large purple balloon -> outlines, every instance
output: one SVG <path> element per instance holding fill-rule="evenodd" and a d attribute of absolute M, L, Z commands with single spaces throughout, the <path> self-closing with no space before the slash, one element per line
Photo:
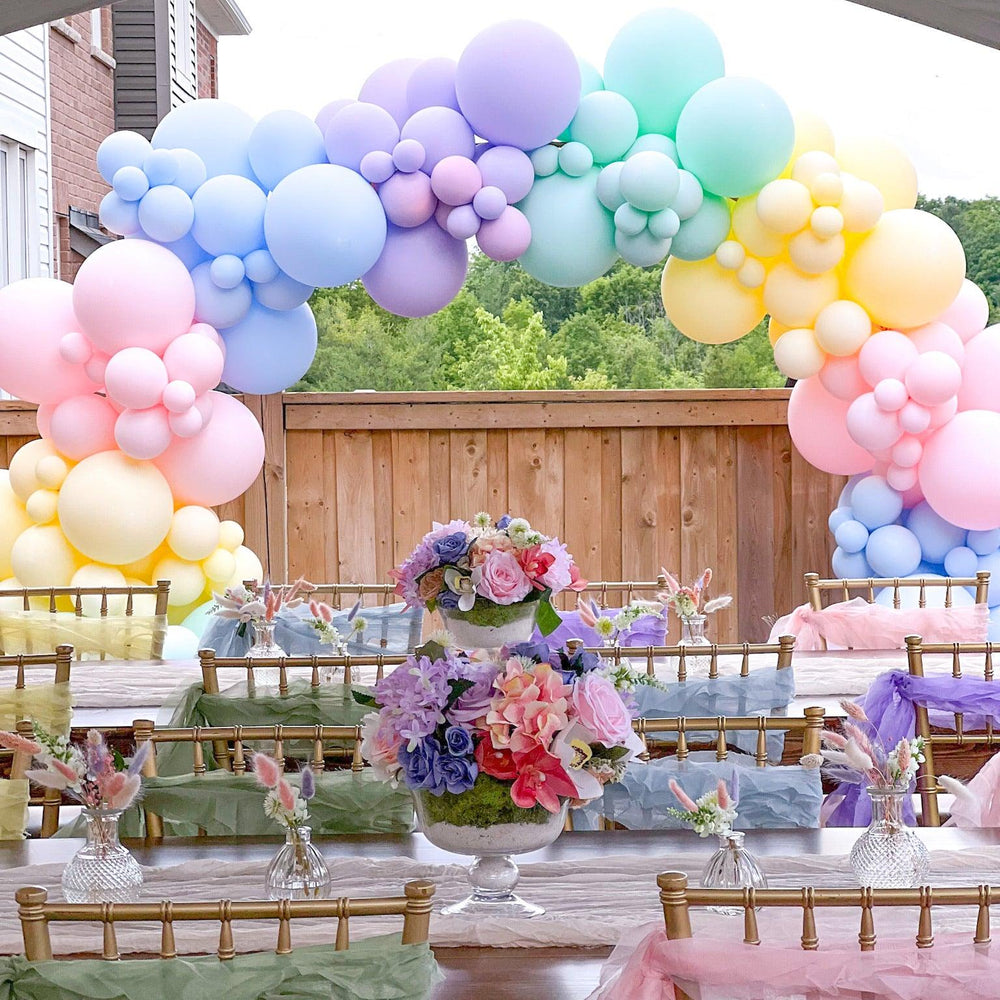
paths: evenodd
<path fill-rule="evenodd" d="M 339 99 L 325 104 L 316 115 L 314 120 L 321 132 L 325 134 L 327 128 L 335 115 L 346 106 L 354 103 L 354 99 Z"/>
<path fill-rule="evenodd" d="M 422 61 L 412 72 L 407 83 L 406 93 L 410 115 L 426 107 L 442 106 L 460 110 L 455 91 L 455 78 L 457 63 L 453 60 L 442 56 Z"/>
<path fill-rule="evenodd" d="M 376 104 L 389 112 L 399 127 L 411 116 L 407 96 L 407 88 L 410 76 L 422 61 L 411 57 L 392 61 L 376 69 L 366 80 L 362 86 L 359 95 L 359 101 Z"/>
<path fill-rule="evenodd" d="M 376 150 L 391 152 L 399 139 L 398 127 L 390 114 L 383 108 L 373 103 L 354 102 L 341 109 L 331 120 L 324 133 L 324 143 L 330 163 L 343 166 L 358 171 L 362 160 L 367 153 Z"/>
<path fill-rule="evenodd" d="M 460 112 L 446 107 L 428 107 L 417 112 L 405 122 L 400 132 L 401 138 L 417 140 L 424 146 L 426 156 L 422 169 L 429 174 L 439 161 L 448 156 L 457 155 L 472 159 L 476 142 L 472 130 Z"/>
<path fill-rule="evenodd" d="M 576 57 L 565 41 L 551 29 L 530 21 L 512 20 L 485 29 L 468 44 L 460 57 L 456 74 L 456 92 L 461 110 L 478 135 L 496 144 L 510 145 L 529 150 L 543 145 L 558 136 L 573 118 L 580 97 L 581 75 Z"/>
<path fill-rule="evenodd" d="M 468 261 L 466 244 L 451 237 L 433 219 L 416 228 L 402 229 L 390 225 L 383 252 L 374 266 L 364 275 L 363 284 L 373 299 L 386 310 L 406 317 L 423 317 L 438 311 L 450 302 L 461 288 L 466 276 Z"/>

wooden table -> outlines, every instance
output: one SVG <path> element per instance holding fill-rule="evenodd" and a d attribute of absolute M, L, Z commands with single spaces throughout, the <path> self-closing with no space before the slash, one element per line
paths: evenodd
<path fill-rule="evenodd" d="M 583 1000 L 596 987 L 602 965 L 610 948 L 567 949 L 437 948 L 435 954 L 447 978 L 433 993 L 434 1000 L 480 1000 L 488 983 L 490 1000 Z M 606 854 L 627 854 L 662 859 L 662 869 L 670 868 L 672 854 L 692 852 L 692 834 L 678 831 L 618 831 L 611 833 L 583 832 L 565 834 L 549 848 L 522 857 L 525 862 L 583 859 Z M 229 861 L 269 859 L 279 838 L 205 838 L 201 839 L 172 839 L 154 847 L 138 841 L 130 844 L 137 859 L 144 865 L 170 865 L 209 857 Z M 323 852 L 330 857 L 409 858 L 433 862 L 454 862 L 454 856 L 436 849 L 421 834 L 320 838 Z M 860 831 L 852 829 L 754 831 L 753 848 L 758 855 L 847 854 Z M 83 841 L 68 839 L 49 839 L 0 844 L 0 866 L 15 867 L 69 861 Z M 1000 829 L 972 830 L 936 828 L 921 830 L 921 835 L 930 850 L 949 850 L 1000 845 Z M 650 920 L 658 918 L 655 885 L 650 886 Z"/>

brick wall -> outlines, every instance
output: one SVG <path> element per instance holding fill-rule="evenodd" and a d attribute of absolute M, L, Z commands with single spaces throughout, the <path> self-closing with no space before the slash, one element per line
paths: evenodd
<path fill-rule="evenodd" d="M 217 39 L 199 18 L 197 24 L 197 62 L 198 98 L 214 98 L 218 97 L 217 74 Z"/>
<path fill-rule="evenodd" d="M 96 151 L 101 141 L 114 130 L 114 101 L 113 68 L 90 52 L 93 44 L 90 11 L 68 17 L 64 22 L 79 35 L 79 42 L 50 27 L 51 124 L 54 207 L 57 224 L 57 265 L 59 278 L 72 281 L 84 258 L 70 249 L 68 215 L 70 206 L 96 213 L 108 186 L 99 175 L 96 165 Z M 111 14 L 110 6 L 101 9 L 101 38 L 98 48 L 108 55 L 112 55 Z"/>

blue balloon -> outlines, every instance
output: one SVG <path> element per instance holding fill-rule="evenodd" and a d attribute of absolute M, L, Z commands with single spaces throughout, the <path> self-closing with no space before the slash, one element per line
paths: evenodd
<path fill-rule="evenodd" d="M 979 571 L 988 571 L 991 575 L 988 591 L 987 602 L 988 606 L 992 608 L 1000 605 L 1000 552 L 996 552 L 990 555 L 978 557 L 976 569 L 971 575 Z"/>
<path fill-rule="evenodd" d="M 633 265 L 641 267 L 650 266 L 663 260 L 668 254 L 671 243 L 671 239 L 658 239 L 646 228 L 640 233 L 633 235 L 629 235 L 621 231 L 616 232 L 615 245 L 624 260 Z"/>
<path fill-rule="evenodd" d="M 155 149 L 148 154 L 143 163 L 143 170 L 149 180 L 151 186 L 175 183 L 180 167 L 179 161 L 173 150 Z"/>
<path fill-rule="evenodd" d="M 978 567 L 978 556 L 972 549 L 965 546 L 958 546 L 947 553 L 944 559 L 944 568 L 947 575 L 951 577 L 974 577 Z"/>
<path fill-rule="evenodd" d="M 1000 547 L 1000 528 L 984 530 L 972 530 L 968 532 L 967 546 L 979 555 L 990 555 Z"/>
<path fill-rule="evenodd" d="M 204 163 L 208 178 L 225 174 L 235 174 L 253 180 L 255 176 L 248 157 L 248 142 L 255 126 L 254 118 L 234 105 L 215 99 L 201 99 L 183 104 L 172 110 L 159 122 L 151 141 L 153 148 L 177 149 L 182 148 L 195 152 Z"/>
<path fill-rule="evenodd" d="M 242 256 L 264 246 L 264 217 L 267 197 L 257 184 L 243 177 L 232 175 L 223 175 L 210 178 L 197 191 L 192 200 L 194 207 L 194 222 L 191 231 L 197 242 L 213 256 L 229 253 Z"/>
<path fill-rule="evenodd" d="M 870 474 L 866 472 L 853 474 L 848 480 L 841 492 L 838 501 L 838 507 L 849 507 L 851 502 L 851 497 L 855 486 Z"/>
<path fill-rule="evenodd" d="M 872 531 L 865 549 L 865 556 L 874 573 L 878 576 L 891 578 L 908 576 L 915 571 L 921 560 L 920 542 L 912 532 L 901 525 L 889 524 Z"/>
<path fill-rule="evenodd" d="M 680 162 L 673 139 L 665 135 L 657 133 L 647 133 L 638 137 L 626 153 L 625 160 L 639 152 L 652 151 L 661 152 L 667 155 L 678 166 Z"/>
<path fill-rule="evenodd" d="M 671 245 L 671 255 L 687 261 L 695 261 L 704 259 L 712 255 L 729 234 L 731 223 L 731 209 L 724 199 L 705 193 L 701 205 L 693 216 L 683 221 Z"/>
<path fill-rule="evenodd" d="M 248 150 L 250 162 L 257 177 L 265 189 L 272 190 L 282 179 L 295 170 L 305 166 L 328 162 L 322 133 L 313 120 L 300 112 L 289 110 L 280 110 L 266 115 L 258 122 L 250 136 Z"/>
<path fill-rule="evenodd" d="M 1000 641 L 1000 607 L 991 609 L 989 616 L 988 624 L 987 641 L 994 642 Z"/>
<path fill-rule="evenodd" d="M 102 199 L 99 210 L 99 217 L 101 222 L 109 231 L 124 236 L 138 235 L 142 230 L 138 217 L 138 203 L 133 201 L 126 201 L 113 191 L 109 191 Z"/>
<path fill-rule="evenodd" d="M 309 368 L 315 354 L 317 339 L 316 322 L 307 304 L 288 311 L 273 311 L 255 304 L 245 318 L 223 334 L 226 346 L 226 358 L 222 380 L 240 391 L 262 395 L 285 390 L 299 380 Z"/>
<path fill-rule="evenodd" d="M 191 150 L 183 149 L 176 149 L 171 151 L 177 164 L 177 172 L 173 183 L 191 196 L 205 182 L 207 175 L 205 165 L 199 156 Z"/>
<path fill-rule="evenodd" d="M 209 599 L 194 609 L 184 620 L 181 624 L 195 634 L 200 639 L 208 625 L 214 621 L 214 614 L 212 609 L 215 605 L 214 599 Z"/>
<path fill-rule="evenodd" d="M 852 579 L 865 579 L 874 575 L 863 553 L 848 553 L 838 547 L 833 553 L 831 563 L 835 578 Z"/>
<path fill-rule="evenodd" d="M 229 254 L 217 256 L 210 264 L 210 275 L 214 283 L 221 289 L 231 289 L 240 284 L 246 276 L 244 263 L 239 257 Z"/>
<path fill-rule="evenodd" d="M 906 519 L 905 524 L 917 537 L 920 542 L 924 560 L 934 563 L 942 563 L 950 550 L 965 543 L 966 530 L 951 524 L 937 514 L 925 500 L 911 509 Z"/>
<path fill-rule="evenodd" d="M 850 500 L 855 517 L 871 530 L 894 523 L 901 514 L 903 507 L 902 495 L 891 487 L 883 477 L 871 475 L 855 485 Z"/>
<path fill-rule="evenodd" d="M 269 281 L 254 284 L 253 289 L 256 301 L 269 309 L 276 310 L 286 310 L 293 309 L 308 301 L 314 290 L 313 286 L 301 283 L 280 271 L 275 278 Z"/>
<path fill-rule="evenodd" d="M 112 183 L 113 191 L 125 201 L 134 202 L 139 201 L 145 193 L 149 190 L 150 184 L 146 174 L 140 167 L 128 165 L 122 167 L 115 173 Z"/>
<path fill-rule="evenodd" d="M 198 656 L 199 635 L 181 625 L 169 625 L 165 636 L 161 656 L 164 661 L 171 661 L 192 659 Z"/>
<path fill-rule="evenodd" d="M 192 199 L 181 189 L 173 185 L 161 185 L 152 188 L 145 194 L 139 204 L 138 219 L 145 233 L 155 241 L 169 243 L 179 240 L 191 232 L 195 214 Z"/>
<path fill-rule="evenodd" d="M 252 291 L 250 283 L 244 280 L 234 287 L 229 289 L 220 288 L 211 278 L 211 262 L 206 262 L 195 267 L 191 274 L 196 298 L 195 321 L 207 323 L 220 330 L 233 326 L 246 316 L 252 305 Z"/>
<path fill-rule="evenodd" d="M 831 512 L 828 518 L 828 527 L 831 533 L 835 534 L 839 527 L 844 523 L 853 519 L 853 512 L 849 506 L 839 506 Z"/>
<path fill-rule="evenodd" d="M 839 547 L 848 553 L 856 553 L 865 549 L 869 538 L 869 531 L 861 522 L 853 519 L 842 522 L 835 532 L 835 539 Z"/>
<path fill-rule="evenodd" d="M 297 281 L 316 287 L 333 287 L 351 282 L 365 274 L 377 261 L 385 244 L 387 225 L 385 214 L 378 196 L 371 186 L 355 171 L 339 165 L 323 164 L 300 168 L 281 181 L 268 198 L 264 224 L 268 250 L 281 269 Z"/>
<path fill-rule="evenodd" d="M 101 142 L 97 152 L 97 166 L 102 177 L 108 184 L 112 184 L 114 176 L 121 167 L 126 166 L 141 167 L 150 150 L 150 142 L 143 136 L 133 131 L 116 131 Z"/>
<path fill-rule="evenodd" d="M 189 271 L 193 271 L 198 265 L 212 259 L 189 233 L 180 239 L 172 242 L 168 242 L 161 244 L 169 250 L 182 261 Z"/>
<path fill-rule="evenodd" d="M 281 272 L 273 258 L 267 250 L 262 249 L 253 251 L 245 257 L 243 262 L 246 270 L 246 275 L 252 282 L 265 283 L 274 280 Z"/>

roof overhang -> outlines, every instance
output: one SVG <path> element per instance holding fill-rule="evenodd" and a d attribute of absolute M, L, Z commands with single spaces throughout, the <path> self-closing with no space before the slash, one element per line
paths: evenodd
<path fill-rule="evenodd" d="M 995 0 L 850 0 L 855 3 L 916 22 L 991 47 L 1000 48 L 1000 4 Z"/>
<path fill-rule="evenodd" d="M 216 37 L 227 36 L 242 36 L 249 35 L 251 31 L 250 23 L 238 5 L 230 0 L 196 0 L 197 15 Z"/>

